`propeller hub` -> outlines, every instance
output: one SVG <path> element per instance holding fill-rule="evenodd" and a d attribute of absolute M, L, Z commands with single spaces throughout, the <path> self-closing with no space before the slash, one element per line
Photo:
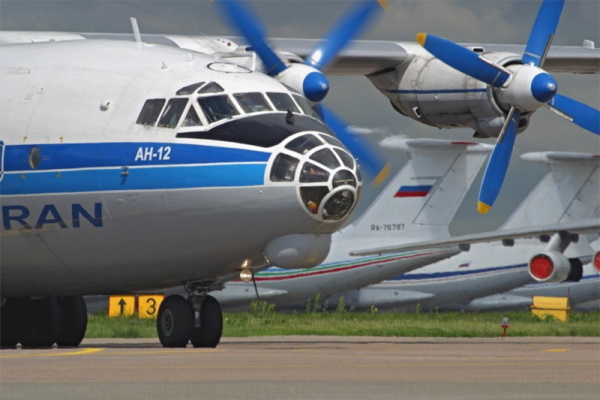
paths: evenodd
<path fill-rule="evenodd" d="M 541 73 L 534 77 L 531 83 L 531 90 L 532 94 L 536 100 L 543 103 L 547 103 L 549 101 L 553 98 L 557 91 L 557 82 L 550 74 L 546 73 Z"/>
<path fill-rule="evenodd" d="M 323 100 L 327 94 L 329 90 L 329 80 L 321 73 L 316 71 L 308 74 L 305 78 L 303 82 L 303 92 L 305 96 L 309 101 L 314 102 L 319 102 Z"/>

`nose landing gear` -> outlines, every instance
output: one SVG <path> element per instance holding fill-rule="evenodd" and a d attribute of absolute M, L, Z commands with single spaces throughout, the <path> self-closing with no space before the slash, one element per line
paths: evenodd
<path fill-rule="evenodd" d="M 194 347 L 216 347 L 221 339 L 223 324 L 221 307 L 215 298 L 207 294 L 210 289 L 215 290 L 215 286 L 205 282 L 185 284 L 189 293 L 188 300 L 179 295 L 170 295 L 162 302 L 158 312 L 157 329 L 160 342 L 165 347 L 186 347 L 190 340 Z M 216 289 L 223 289 L 220 284 Z"/>

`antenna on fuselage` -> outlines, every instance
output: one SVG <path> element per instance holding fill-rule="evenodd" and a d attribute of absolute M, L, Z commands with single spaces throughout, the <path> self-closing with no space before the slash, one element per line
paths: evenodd
<path fill-rule="evenodd" d="M 142 43 L 139 29 L 136 18 L 131 17 L 130 19 L 134 36 L 136 43 L 140 44 Z"/>

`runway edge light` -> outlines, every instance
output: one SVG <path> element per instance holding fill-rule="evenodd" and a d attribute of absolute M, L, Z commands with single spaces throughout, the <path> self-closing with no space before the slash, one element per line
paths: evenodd
<path fill-rule="evenodd" d="M 507 330 L 509 326 L 509 318 L 505 317 L 502 320 L 502 324 L 503 332 L 502 336 L 505 337 L 507 336 Z"/>

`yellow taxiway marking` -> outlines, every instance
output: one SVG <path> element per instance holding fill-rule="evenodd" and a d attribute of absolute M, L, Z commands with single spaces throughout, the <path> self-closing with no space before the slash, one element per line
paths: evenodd
<path fill-rule="evenodd" d="M 552 349 L 540 350 L 543 352 L 566 352 L 570 349 L 562 349 L 558 348 L 556 349 Z"/>
<path fill-rule="evenodd" d="M 41 357 L 64 356 L 76 356 L 90 354 L 99 352 L 104 351 L 104 349 L 98 348 L 86 348 L 86 349 L 68 352 L 56 353 L 36 353 L 18 354 L 4 355 L 0 355 L 0 358 L 14 358 L 35 357 Z"/>

